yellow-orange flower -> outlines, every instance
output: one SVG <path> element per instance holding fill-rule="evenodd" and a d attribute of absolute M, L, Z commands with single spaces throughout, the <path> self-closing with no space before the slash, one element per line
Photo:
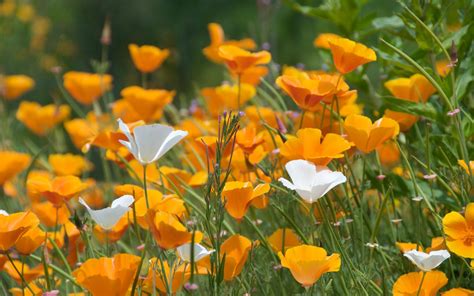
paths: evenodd
<path fill-rule="evenodd" d="M 262 78 L 267 75 L 269 71 L 267 67 L 263 66 L 255 66 L 249 68 L 242 73 L 240 77 L 240 82 L 243 83 L 250 84 L 254 86 L 256 86 L 260 83 Z M 232 72 L 231 74 L 234 79 L 238 80 L 238 74 Z"/>
<path fill-rule="evenodd" d="M 238 110 L 239 96 L 239 90 L 238 85 L 232 85 L 224 84 L 217 87 L 211 88 L 211 87 L 202 89 L 201 93 L 204 98 L 206 102 L 206 106 L 209 112 L 213 117 L 217 117 L 225 111 Z M 255 96 L 256 90 L 254 86 L 247 84 L 242 83 L 240 91 L 240 104 L 243 105 L 253 97 Z"/>
<path fill-rule="evenodd" d="M 2 164 L 0 167 L 0 186 L 2 186 L 8 181 L 12 179 L 29 165 L 31 159 L 29 155 L 23 153 L 19 153 L 14 151 L 0 151 L 0 157 Z"/>
<path fill-rule="evenodd" d="M 107 241 L 112 242 L 112 243 L 118 241 L 123 235 L 127 229 L 129 224 L 127 215 L 124 215 L 115 225 L 112 229 L 106 230 L 99 226 L 101 225 L 96 224 L 93 230 L 93 232 L 96 237 L 99 241 L 99 242 L 104 243 Z"/>
<path fill-rule="evenodd" d="M 343 152 L 351 148 L 351 144 L 339 135 L 331 133 L 325 135 L 324 139 L 322 139 L 322 133 L 320 129 L 307 128 L 298 130 L 296 137 L 288 137 L 288 140 L 280 147 L 280 154 L 284 157 L 286 161 L 298 159 L 303 159 L 314 163 L 317 165 L 326 165 L 333 159 L 341 158 L 344 156 Z"/>
<path fill-rule="evenodd" d="M 446 244 L 450 251 L 462 257 L 474 259 L 474 203 L 470 203 L 466 206 L 464 217 L 457 212 L 452 211 L 445 216 L 442 221 L 444 233 L 446 234 Z"/>
<path fill-rule="evenodd" d="M 128 254 L 118 254 L 111 258 L 104 257 L 97 259 L 89 259 L 73 272 L 73 275 L 79 284 L 90 292 L 94 296 L 110 295 L 125 296 L 130 288 L 139 265 L 140 257 Z"/>
<path fill-rule="evenodd" d="M 387 81 L 384 85 L 394 97 L 404 100 L 415 102 L 426 102 L 431 95 L 437 91 L 428 80 L 422 75 L 418 74 L 415 74 L 408 78 L 400 78 Z M 398 112 L 387 109 L 385 112 L 385 116 L 398 122 L 402 131 L 406 131 L 418 120 L 418 116 L 401 112 Z"/>
<path fill-rule="evenodd" d="M 271 54 L 266 51 L 262 51 L 254 53 L 250 52 L 246 50 L 233 45 L 223 45 L 219 47 L 219 55 L 223 60 L 226 64 L 230 71 L 239 75 L 241 74 L 250 68 L 258 65 L 267 64 L 271 61 Z"/>
<path fill-rule="evenodd" d="M 379 156 L 380 161 L 382 165 L 387 166 L 392 166 L 400 162 L 400 152 L 397 145 L 394 141 L 386 141 L 376 149 Z"/>
<path fill-rule="evenodd" d="M 9 75 L 0 80 L 0 87 L 3 87 L 4 93 L 4 97 L 8 100 L 14 100 L 30 90 L 34 87 L 35 83 L 33 79 L 25 75 Z"/>
<path fill-rule="evenodd" d="M 445 77 L 450 73 L 453 67 L 452 62 L 446 59 L 444 59 L 442 60 L 436 61 L 435 66 L 436 71 L 438 74 L 440 76 L 444 78 Z"/>
<path fill-rule="evenodd" d="M 36 279 L 41 276 L 44 272 L 44 268 L 43 264 L 40 264 L 32 268 L 31 268 L 26 264 L 25 263 L 22 267 L 22 262 L 18 260 L 13 260 L 13 265 L 12 262 L 7 262 L 4 267 L 5 270 L 12 279 L 14 279 L 19 285 L 22 281 L 22 280 L 20 276 L 17 271 L 17 270 L 21 271 L 23 268 L 23 277 L 27 283 L 28 283 Z"/>
<path fill-rule="evenodd" d="M 465 161 L 463 160 L 458 160 L 458 164 L 463 168 L 465 172 L 469 175 L 472 173 L 474 173 L 474 161 L 469 161 L 469 168 L 467 165 Z"/>
<path fill-rule="evenodd" d="M 59 176 L 63 176 L 70 175 L 79 176 L 92 168 L 92 164 L 85 158 L 83 156 L 70 154 L 52 154 L 48 156 L 48 161 L 52 168 L 54 173 Z"/>
<path fill-rule="evenodd" d="M 175 215 L 165 212 L 161 211 L 157 212 L 154 210 L 150 210 L 147 215 L 148 215 L 147 220 L 151 231 L 157 243 L 161 248 L 166 249 L 172 249 L 184 244 L 190 242 L 192 238 L 192 233 L 188 231 L 184 225 L 177 219 Z"/>
<path fill-rule="evenodd" d="M 240 220 L 244 217 L 248 208 L 252 202 L 257 198 L 262 196 L 267 193 L 270 189 L 269 184 L 259 184 L 254 189 L 252 183 L 248 182 L 232 181 L 226 183 L 222 192 L 222 200 L 225 201 L 225 207 L 228 213 L 235 219 Z"/>
<path fill-rule="evenodd" d="M 16 118 L 21 122 L 29 129 L 36 134 L 42 137 L 59 123 L 63 121 L 69 116 L 70 112 L 70 107 L 66 105 L 61 105 L 59 106 L 51 104 L 50 105 L 42 106 L 35 102 L 22 101 L 18 109 L 16 114 Z"/>
<path fill-rule="evenodd" d="M 278 253 L 279 252 L 286 252 L 287 249 L 290 248 L 297 246 L 301 244 L 298 237 L 291 228 L 283 228 L 275 231 L 267 240 L 273 250 L 274 251 Z"/>
<path fill-rule="evenodd" d="M 39 221 L 35 214 L 31 212 L 18 212 L 7 216 L 0 214 L 0 251 L 4 252 L 11 248 L 26 232 L 32 228 L 36 227 L 39 223 Z"/>
<path fill-rule="evenodd" d="M 210 37 L 210 45 L 203 49 L 204 55 L 210 60 L 216 63 L 224 63 L 223 59 L 219 56 L 219 47 L 222 45 L 233 45 L 244 49 L 253 50 L 256 46 L 255 42 L 251 39 L 248 38 L 240 40 L 225 40 L 224 32 L 222 28 L 219 24 L 215 23 L 208 23 L 208 29 Z"/>
<path fill-rule="evenodd" d="M 15 244 L 15 248 L 20 254 L 25 255 L 30 255 L 45 242 L 45 234 L 41 229 L 37 226 L 31 228 L 18 239 Z"/>
<path fill-rule="evenodd" d="M 386 141 L 398 135 L 399 131 L 399 126 L 397 122 L 389 118 L 381 118 L 373 123 L 370 118 L 360 115 L 349 115 L 344 122 L 344 129 L 348 136 L 348 139 L 353 142 L 358 149 L 365 153 L 369 153 L 378 147 Z"/>
<path fill-rule="evenodd" d="M 64 86 L 68 92 L 72 95 L 72 97 L 80 103 L 86 105 L 90 105 L 98 99 L 107 91 L 111 88 L 112 76 L 107 74 L 96 74 L 84 72 L 70 71 L 65 73 L 63 77 L 64 81 Z"/>
<path fill-rule="evenodd" d="M 59 176 L 51 180 L 44 178 L 39 177 L 33 178 L 29 178 L 27 182 L 31 189 L 33 193 L 38 193 L 45 197 L 53 204 L 57 207 L 59 207 L 65 202 L 76 196 L 87 188 L 87 184 L 83 183 L 78 177 L 74 176 Z"/>
<path fill-rule="evenodd" d="M 59 225 L 63 225 L 69 221 L 71 214 L 67 206 L 63 203 L 58 209 L 54 205 L 48 201 L 43 202 L 34 202 L 31 207 L 31 211 L 36 214 L 42 224 L 48 227 L 53 227 L 57 224 Z M 57 210 L 58 218 L 56 215 L 56 209 Z M 56 219 L 57 218 L 57 222 Z"/>
<path fill-rule="evenodd" d="M 314 46 L 319 48 L 330 49 L 330 46 L 329 41 L 333 39 L 342 38 L 339 35 L 331 33 L 323 33 L 321 34 L 320 34 L 314 39 L 313 44 Z"/>
<path fill-rule="evenodd" d="M 437 295 L 438 291 L 444 286 L 448 283 L 448 279 L 444 273 L 436 270 L 427 272 L 422 283 L 423 272 L 413 272 L 400 276 L 395 283 L 393 287 L 393 296 L 414 296 L 418 295 L 418 291 L 420 287 L 420 284 L 422 284 L 421 289 L 419 295 L 424 296 L 433 296 Z"/>
<path fill-rule="evenodd" d="M 350 72 L 362 65 L 371 62 L 376 61 L 376 56 L 375 51 L 369 48 L 364 45 L 345 38 L 336 38 L 328 40 L 334 63 L 336 68 L 341 74 L 345 74 Z"/>
<path fill-rule="evenodd" d="M 132 59 L 135 66 L 139 71 L 145 73 L 149 73 L 154 71 L 159 68 L 164 61 L 169 55 L 170 53 L 168 49 L 161 49 L 155 46 L 149 45 L 145 45 L 139 46 L 135 44 L 129 44 L 128 48 Z"/>
<path fill-rule="evenodd" d="M 470 296 L 474 295 L 474 290 L 467 289 L 461 288 L 454 288 L 440 294 L 443 296 Z"/>
<path fill-rule="evenodd" d="M 295 280 L 305 287 L 311 287 L 325 272 L 336 272 L 340 270 L 341 260 L 339 254 L 335 253 L 330 256 L 327 256 L 327 252 L 322 248 L 309 245 L 302 245 L 294 247 L 288 249 L 284 255 L 280 252 L 278 253 L 282 266 L 289 269 Z"/>

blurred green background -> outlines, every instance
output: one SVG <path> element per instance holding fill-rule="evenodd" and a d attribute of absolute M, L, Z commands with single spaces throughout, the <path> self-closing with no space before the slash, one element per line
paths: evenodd
<path fill-rule="evenodd" d="M 321 68 L 321 58 L 312 43 L 316 35 L 323 32 L 332 32 L 344 35 L 360 34 L 355 32 L 371 31 L 371 23 L 363 21 L 392 15 L 397 7 L 395 1 L 385 1 L 343 0 L 339 23 L 350 22 L 349 26 L 338 26 L 337 21 L 305 16 L 294 10 L 287 0 L 138 0 L 134 1 L 116 0 L 54 0 L 20 1 L 4 0 L 0 5 L 0 74 L 25 74 L 34 78 L 37 83 L 34 90 L 26 95 L 25 99 L 51 102 L 51 97 L 59 96 L 50 68 L 60 65 L 63 70 L 93 71 L 91 60 L 100 60 L 102 47 L 100 43 L 101 30 L 107 17 L 111 21 L 112 41 L 109 51 L 110 72 L 114 77 L 114 93 L 117 97 L 120 89 L 128 85 L 139 83 L 139 77 L 130 59 L 127 46 L 131 43 L 155 45 L 172 50 L 172 55 L 152 78 L 154 86 L 177 90 L 181 97 L 193 97 L 196 87 L 217 85 L 224 78 L 222 68 L 207 60 L 201 50 L 210 43 L 206 24 L 213 22 L 221 23 L 228 39 L 253 38 L 260 47 L 265 43 L 269 44 L 275 63 L 291 65 L 303 63 L 309 68 Z M 321 1 L 298 1 L 301 5 L 321 6 Z M 370 43 L 377 39 L 369 34 L 358 38 Z M 359 14 L 350 5 L 360 6 L 364 7 Z M 357 30 L 355 26 L 366 26 Z M 357 20 L 350 18 L 357 15 Z"/>

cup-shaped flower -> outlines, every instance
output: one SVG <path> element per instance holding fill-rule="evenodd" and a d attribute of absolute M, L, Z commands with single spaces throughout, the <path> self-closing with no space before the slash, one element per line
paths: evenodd
<path fill-rule="evenodd" d="M 13 151 L 0 151 L 0 157 L 2 164 L 0 167 L 0 186 L 2 186 L 8 181 L 12 179 L 29 165 L 30 161 L 30 156 L 26 154 Z"/>
<path fill-rule="evenodd" d="M 358 149 L 365 153 L 369 153 L 378 147 L 386 141 L 398 135 L 399 131 L 399 124 L 392 119 L 384 117 L 372 123 L 370 118 L 360 115 L 349 115 L 344 122 L 344 129 L 348 136 L 350 141 L 351 141 L 356 145 Z"/>
<path fill-rule="evenodd" d="M 253 53 L 246 50 L 233 45 L 223 45 L 219 47 L 219 55 L 223 60 L 226 64 L 230 71 L 238 75 L 240 75 L 248 69 L 257 65 L 268 64 L 271 60 L 271 54 L 267 51 L 262 51 Z"/>
<path fill-rule="evenodd" d="M 273 250 L 278 253 L 279 252 L 284 252 L 289 248 L 297 246 L 301 244 L 298 237 L 291 228 L 283 228 L 275 231 L 271 236 L 267 238 L 267 240 Z"/>
<path fill-rule="evenodd" d="M 280 153 L 286 161 L 287 160 L 304 159 L 318 165 L 326 166 L 332 159 L 340 158 L 344 157 L 343 152 L 351 148 L 351 144 L 338 134 L 328 133 L 323 138 L 321 130 L 313 128 L 306 128 L 297 130 L 296 137 L 288 137 L 288 139 L 280 148 Z"/>
<path fill-rule="evenodd" d="M 4 267 L 5 270 L 10 277 L 15 280 L 18 284 L 22 283 L 22 279 L 16 270 L 23 270 L 23 277 L 27 283 L 31 282 L 39 277 L 44 274 L 44 268 L 43 264 L 36 265 L 35 267 L 30 267 L 29 265 L 25 264 L 18 260 L 14 260 L 11 262 L 7 262 Z M 27 295 L 32 295 L 30 294 L 24 294 Z"/>
<path fill-rule="evenodd" d="M 323 196 L 333 188 L 342 183 L 346 182 L 346 178 L 341 172 L 334 172 L 325 167 L 318 167 L 312 163 L 304 160 L 294 160 L 287 163 L 285 167 L 292 181 L 292 183 L 284 178 L 280 178 L 279 181 L 286 187 L 297 192 L 299 196 L 309 203 L 313 203 Z"/>
<path fill-rule="evenodd" d="M 462 257 L 474 259 L 474 202 L 467 204 L 464 217 L 457 212 L 452 211 L 445 216 L 442 221 L 444 233 L 446 234 L 446 245 L 450 251 Z"/>
<path fill-rule="evenodd" d="M 240 87 L 240 94 L 238 84 L 231 85 L 227 84 L 222 85 L 217 87 L 209 87 L 201 89 L 201 93 L 205 100 L 207 108 L 212 116 L 216 118 L 220 115 L 225 111 L 238 110 L 238 99 L 240 95 L 240 103 L 244 104 L 250 100 L 256 94 L 256 90 L 253 85 L 241 82 Z"/>
<path fill-rule="evenodd" d="M 336 69 L 342 74 L 345 74 L 350 72 L 362 65 L 371 62 L 376 61 L 377 57 L 376 56 L 375 51 L 369 48 L 364 45 L 345 38 L 332 38 L 328 40 L 328 41 Z"/>
<path fill-rule="evenodd" d="M 160 211 L 156 212 L 154 209 L 150 209 L 147 214 L 146 218 L 150 229 L 157 243 L 161 248 L 166 249 L 172 249 L 182 245 L 191 241 L 192 239 L 192 233 L 188 231 L 184 225 L 177 219 L 175 215 L 166 212 Z M 200 241 L 202 233 L 195 233 L 195 241 Z"/>
<path fill-rule="evenodd" d="M 64 86 L 74 99 L 80 103 L 86 105 L 90 105 L 102 96 L 102 94 L 109 90 L 111 87 L 112 80 L 112 76 L 107 74 L 100 74 L 81 72 L 72 71 L 65 73 L 63 77 L 64 81 Z"/>
<path fill-rule="evenodd" d="M 336 272 L 340 270 L 341 260 L 339 254 L 335 253 L 330 256 L 327 256 L 327 252 L 322 248 L 309 245 L 302 245 L 287 249 L 285 256 L 280 252 L 278 253 L 282 266 L 289 269 L 295 280 L 305 287 L 311 287 L 325 272 Z"/>
<path fill-rule="evenodd" d="M 169 55 L 170 53 L 168 49 L 161 49 L 155 46 L 149 45 L 145 45 L 139 46 L 135 44 L 130 44 L 128 48 L 132 59 L 135 66 L 139 71 L 145 73 L 149 73 L 154 71 L 159 68 L 164 61 Z"/>
<path fill-rule="evenodd" d="M 467 289 L 461 288 L 454 288 L 442 293 L 442 296 L 470 296 L 474 295 L 474 290 Z"/>
<path fill-rule="evenodd" d="M 120 240 L 123 235 L 127 229 L 129 225 L 129 218 L 127 215 L 123 215 L 114 226 L 110 229 L 105 229 L 103 228 L 99 225 L 98 224 L 94 226 L 93 232 L 95 236 L 101 244 L 102 243 L 106 243 L 107 241 L 110 243 L 116 242 L 116 241 Z"/>
<path fill-rule="evenodd" d="M 226 183 L 222 192 L 222 200 L 225 201 L 225 207 L 228 213 L 234 218 L 238 220 L 242 219 L 246 212 L 252 201 L 261 196 L 267 193 L 270 189 L 269 184 L 260 184 L 254 188 L 253 187 L 252 183 L 249 182 L 231 181 Z"/>
<path fill-rule="evenodd" d="M 214 250 L 209 250 L 201 244 L 197 243 L 191 244 L 193 243 L 187 243 L 178 247 L 177 248 L 177 252 L 182 261 L 189 262 L 191 262 L 192 256 L 194 256 L 194 262 L 197 262 L 208 256 L 214 252 L 216 251 Z"/>
<path fill-rule="evenodd" d="M 33 88 L 36 82 L 31 78 L 25 75 L 9 75 L 4 78 L 0 83 L 3 87 L 4 91 L 4 97 L 8 100 L 14 100 L 16 99 Z"/>
<path fill-rule="evenodd" d="M 132 135 L 128 126 L 120 119 L 118 121 L 120 130 L 125 134 L 129 141 L 119 140 L 120 143 L 125 146 L 142 165 L 150 164 L 156 161 L 160 158 L 174 146 L 185 137 L 187 136 L 188 132 L 180 130 L 175 130 L 169 126 L 157 124 L 138 126 L 133 130 L 133 135 Z"/>
<path fill-rule="evenodd" d="M 37 216 L 31 212 L 19 212 L 14 214 L 6 215 L 0 215 L 0 251 L 4 252 L 11 248 L 26 232 L 32 228 L 36 227 L 39 223 Z"/>
<path fill-rule="evenodd" d="M 410 250 L 412 251 L 405 252 L 404 255 L 406 257 L 421 270 L 426 272 L 436 268 L 445 260 L 449 258 L 450 256 L 449 252 L 445 250 L 441 250 L 433 251 L 427 253 L 420 251 L 414 250 Z"/>
<path fill-rule="evenodd" d="M 321 33 L 314 39 L 313 44 L 314 46 L 319 48 L 330 49 L 330 46 L 329 41 L 333 39 L 342 38 L 342 37 L 336 34 L 330 33 Z"/>
<path fill-rule="evenodd" d="M 233 235 L 223 242 L 220 252 L 222 259 L 225 254 L 224 280 L 229 281 L 240 274 L 243 269 L 248 257 L 250 250 L 252 247 L 252 242 L 247 238 L 243 236 L 239 235 Z"/>
<path fill-rule="evenodd" d="M 139 265 L 140 257 L 128 254 L 118 254 L 111 258 L 104 257 L 96 259 L 89 259 L 73 272 L 73 275 L 79 284 L 90 292 L 94 296 L 110 295 L 125 296 L 130 288 Z"/>
<path fill-rule="evenodd" d="M 87 184 L 82 182 L 78 177 L 74 176 L 64 176 L 56 177 L 52 180 L 39 176 L 36 176 L 28 179 L 27 183 L 28 187 L 33 194 L 39 194 L 45 197 L 53 204 L 57 207 L 60 207 L 63 203 L 68 201 L 72 198 L 76 196 L 87 188 L 89 186 Z"/>
<path fill-rule="evenodd" d="M 433 271 L 425 272 L 425 276 L 423 276 L 423 272 L 413 272 L 400 276 L 396 281 L 393 286 L 393 296 L 408 296 L 406 295 L 414 296 L 418 295 L 423 296 L 434 296 L 438 295 L 438 291 L 444 286 L 448 283 L 448 279 L 444 273 L 440 271 Z"/>
<path fill-rule="evenodd" d="M 57 106 L 52 104 L 43 106 L 35 102 L 22 101 L 18 109 L 16 114 L 16 118 L 24 124 L 30 130 L 37 135 L 42 136 L 46 135 L 47 133 L 59 123 L 66 119 L 70 113 L 70 107 L 66 105 L 61 105 Z"/>
<path fill-rule="evenodd" d="M 15 244 L 15 248 L 19 254 L 24 255 L 30 255 L 45 242 L 45 234 L 40 227 L 36 226 L 31 228 L 17 240 Z"/>
<path fill-rule="evenodd" d="M 91 209 L 83 199 L 79 197 L 79 202 L 85 207 L 92 218 L 99 226 L 106 230 L 112 229 L 122 216 L 128 212 L 129 206 L 133 204 L 134 200 L 133 196 L 129 195 L 125 195 L 116 199 L 112 202 L 111 206 L 103 209 L 97 210 Z"/>
<path fill-rule="evenodd" d="M 92 165 L 84 156 L 69 154 L 52 154 L 48 156 L 48 161 L 52 168 L 55 175 L 60 176 L 65 176 L 70 175 L 79 176 L 83 173 L 91 169 Z"/>

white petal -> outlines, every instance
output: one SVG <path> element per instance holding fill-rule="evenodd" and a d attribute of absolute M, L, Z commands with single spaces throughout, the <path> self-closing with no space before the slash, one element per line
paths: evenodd
<path fill-rule="evenodd" d="M 327 170 L 320 172 L 317 175 L 315 183 L 312 188 L 311 191 L 315 191 L 315 190 L 319 191 L 320 196 L 323 196 L 333 188 L 338 185 L 347 181 L 346 177 L 340 172 L 334 172 Z"/>
<path fill-rule="evenodd" d="M 7 216 L 9 216 L 8 212 L 4 210 L 0 209 L 0 215 Z"/>
<path fill-rule="evenodd" d="M 79 203 L 86 207 L 87 211 L 95 222 L 104 229 L 107 230 L 111 230 L 124 214 L 128 212 L 129 208 L 124 206 L 118 205 L 113 208 L 109 207 L 99 210 L 94 210 L 90 208 L 82 198 L 79 198 Z"/>
<path fill-rule="evenodd" d="M 310 190 L 308 190 L 296 188 L 297 189 L 295 189 L 299 196 L 308 203 L 312 203 L 316 201 L 320 198 L 320 196 L 313 194 L 314 193 Z"/>
<path fill-rule="evenodd" d="M 148 164 L 154 161 L 156 156 L 159 152 L 164 142 L 167 138 L 169 134 L 173 131 L 173 128 L 165 125 L 158 124 L 149 125 L 139 126 L 134 129 L 134 134 L 138 152 L 138 160 L 143 164 Z"/>
<path fill-rule="evenodd" d="M 124 195 L 114 200 L 111 205 L 111 208 L 114 208 L 120 206 L 124 207 L 128 207 L 133 204 L 134 200 L 135 201 L 133 196 L 131 195 Z"/>
<path fill-rule="evenodd" d="M 168 136 L 163 143 L 159 151 L 155 156 L 153 160 L 154 161 L 158 160 L 160 158 L 174 146 L 189 134 L 188 133 L 187 131 L 177 130 L 169 134 Z"/>
<path fill-rule="evenodd" d="M 194 262 L 197 262 L 211 254 L 216 250 L 208 250 L 203 246 L 195 242 L 193 250 L 194 256 Z M 187 262 L 191 262 L 191 243 L 188 243 L 178 247 L 177 250 L 179 256 L 182 260 Z"/>
<path fill-rule="evenodd" d="M 282 177 L 281 177 L 277 180 L 282 183 L 282 185 L 286 187 L 291 190 L 295 190 L 296 188 L 293 183 L 292 183 L 286 179 Z"/>
<path fill-rule="evenodd" d="M 310 189 L 313 183 L 316 176 L 316 166 L 312 163 L 305 160 L 294 160 L 287 163 L 285 167 L 293 183 L 296 187 L 301 188 Z"/>
<path fill-rule="evenodd" d="M 429 253 L 427 258 L 423 260 L 422 264 L 425 270 L 431 270 L 436 268 L 444 261 L 450 257 L 450 255 L 448 251 L 444 250 L 441 250 L 437 251 L 433 251 Z"/>

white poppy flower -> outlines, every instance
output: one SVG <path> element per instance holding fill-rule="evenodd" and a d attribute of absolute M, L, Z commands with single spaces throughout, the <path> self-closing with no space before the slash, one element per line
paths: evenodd
<path fill-rule="evenodd" d="M 8 212 L 4 210 L 0 209 L 0 215 L 9 216 Z"/>
<path fill-rule="evenodd" d="M 90 208 L 82 198 L 79 198 L 79 202 L 85 207 L 94 221 L 101 227 L 106 230 L 109 230 L 113 228 L 123 215 L 127 213 L 131 204 L 133 204 L 134 200 L 133 196 L 129 195 L 125 195 L 116 199 L 112 202 L 111 206 L 103 209 L 98 210 L 94 210 Z"/>
<path fill-rule="evenodd" d="M 304 160 L 294 160 L 287 163 L 285 167 L 292 181 L 292 183 L 284 178 L 280 178 L 279 181 L 286 187 L 297 192 L 306 202 L 311 203 L 316 201 L 336 186 L 342 183 L 346 182 L 346 178 L 341 172 L 334 172 L 325 167 L 318 167 L 312 163 Z"/>
<path fill-rule="evenodd" d="M 208 250 L 203 246 L 195 242 L 193 250 L 194 256 L 194 262 L 197 262 L 211 254 L 216 250 Z M 177 251 L 179 256 L 182 260 L 187 262 L 191 262 L 191 243 L 188 243 L 177 247 Z"/>
<path fill-rule="evenodd" d="M 188 132 L 180 130 L 175 130 L 169 126 L 158 124 L 147 125 L 139 126 L 134 129 L 134 134 L 132 135 L 127 125 L 120 119 L 118 119 L 119 127 L 121 131 L 125 134 L 129 141 L 119 140 L 120 143 L 125 146 L 142 165 L 150 164 L 156 161 L 160 158 L 182 139 L 187 136 Z"/>
<path fill-rule="evenodd" d="M 431 251 L 430 253 L 427 253 L 415 250 L 410 250 L 412 251 L 405 252 L 404 255 L 406 257 L 413 263 L 421 270 L 426 272 L 436 268 L 444 261 L 450 257 L 450 253 L 446 250 Z"/>

